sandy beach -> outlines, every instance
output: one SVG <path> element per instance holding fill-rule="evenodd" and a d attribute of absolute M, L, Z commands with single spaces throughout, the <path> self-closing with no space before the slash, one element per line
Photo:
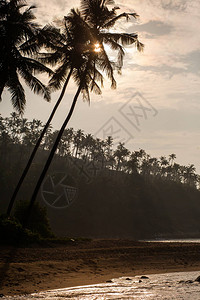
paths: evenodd
<path fill-rule="evenodd" d="M 72 242 L 68 245 L 50 245 L 47 247 L 38 246 L 27 248 L 0 247 L 1 284 L 0 293 L 6 295 L 17 295 L 48 290 L 97 283 L 102 283 L 108 280 L 122 276 L 130 276 L 172 272 L 200 271 L 200 243 L 168 243 L 138 242 L 126 240 L 94 240 L 92 241 Z"/>

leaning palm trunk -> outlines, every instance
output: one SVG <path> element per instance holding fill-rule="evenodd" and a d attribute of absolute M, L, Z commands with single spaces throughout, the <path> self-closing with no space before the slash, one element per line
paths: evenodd
<path fill-rule="evenodd" d="M 55 105 L 47 122 L 44 127 L 38 140 L 32 152 L 25 168 L 23 172 L 15 189 L 10 201 L 7 211 L 7 215 L 9 216 L 10 214 L 16 198 L 20 188 L 28 172 L 34 158 L 38 149 L 45 134 L 56 112 L 56 111 L 64 96 L 68 83 L 73 71 L 73 68 L 71 68 L 71 69 L 66 80 L 64 84 L 60 95 Z"/>
<path fill-rule="evenodd" d="M 80 84 L 72 103 L 70 110 L 59 132 L 55 142 L 50 153 L 42 172 L 37 183 L 34 191 L 30 201 L 29 207 L 27 213 L 25 217 L 24 224 L 22 225 L 26 226 L 29 217 L 33 206 L 39 191 L 42 183 L 49 168 L 60 141 L 63 133 L 72 115 L 80 93 L 82 88 L 82 84 Z"/>

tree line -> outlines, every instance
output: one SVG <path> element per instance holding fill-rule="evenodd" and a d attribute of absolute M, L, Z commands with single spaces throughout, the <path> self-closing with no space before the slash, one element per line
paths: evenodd
<path fill-rule="evenodd" d="M 83 165 L 92 162 L 98 171 L 109 171 L 122 172 L 129 174 L 140 175 L 147 180 L 162 179 L 188 185 L 195 188 L 199 188 L 200 177 L 197 173 L 193 164 L 187 166 L 181 165 L 176 162 L 176 155 L 173 153 L 168 156 L 162 156 L 158 158 L 150 156 L 146 151 L 142 149 L 135 151 L 131 151 L 127 149 L 124 143 L 119 143 L 115 148 L 113 145 L 113 139 L 110 135 L 104 140 L 98 138 L 90 134 L 86 134 L 82 129 L 76 130 L 72 128 L 65 129 L 56 151 L 56 158 L 68 159 L 69 158 L 74 161 L 79 162 Z M 18 158 L 29 155 L 45 125 L 39 120 L 34 119 L 31 121 L 21 117 L 16 113 L 12 113 L 9 118 L 0 116 L 0 143 L 1 163 L 9 163 L 7 157 L 13 152 L 18 151 Z M 50 151 L 58 133 L 50 125 L 40 146 L 40 151 L 46 153 Z"/>

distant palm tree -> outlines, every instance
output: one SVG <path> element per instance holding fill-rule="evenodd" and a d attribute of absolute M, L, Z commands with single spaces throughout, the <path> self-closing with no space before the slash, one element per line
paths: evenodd
<path fill-rule="evenodd" d="M 115 33 L 110 33 L 108 30 L 115 24 L 117 20 L 123 17 L 129 18 L 129 15 L 137 18 L 136 14 L 122 14 L 117 17 L 116 8 L 109 10 L 107 5 L 114 1 L 98 0 L 88 0 L 86 1 L 81 1 L 81 15 L 78 11 L 72 10 L 69 16 L 65 17 L 66 23 L 69 32 L 72 28 L 80 33 L 79 27 L 81 23 L 84 30 L 81 33 L 81 37 L 80 41 L 87 39 L 83 45 L 82 42 L 78 48 L 79 49 L 83 47 L 82 52 L 80 59 L 80 63 L 73 73 L 74 78 L 78 84 L 78 88 L 68 115 L 65 120 L 61 128 L 57 138 L 40 177 L 38 181 L 30 202 L 30 210 L 36 198 L 43 180 L 48 170 L 64 130 L 72 115 L 80 92 L 82 92 L 84 97 L 90 102 L 89 92 L 89 88 L 95 92 L 100 93 L 100 89 L 96 82 L 97 81 L 103 82 L 103 78 L 98 69 L 103 70 L 111 81 L 111 85 L 114 89 L 116 87 L 116 83 L 113 72 L 115 67 L 119 72 L 123 64 L 123 60 L 124 54 L 123 45 L 127 45 L 135 43 L 138 49 L 142 51 L 143 45 L 138 40 L 137 34 Z M 112 49 L 118 51 L 118 61 L 114 63 L 110 61 L 104 47 L 104 43 L 108 43 Z M 55 88 L 60 80 L 62 83 L 63 78 L 54 82 L 55 77 L 54 75 L 52 81 Z M 78 16 L 79 18 L 79 23 L 75 22 L 76 23 L 71 22 Z M 59 68 L 57 72 L 59 75 Z"/>
<path fill-rule="evenodd" d="M 197 177 L 196 176 L 195 172 L 196 170 L 194 165 L 192 164 L 188 166 L 185 166 L 184 169 L 184 174 L 183 172 L 184 183 L 185 183 L 192 186 L 196 186 Z"/>
<path fill-rule="evenodd" d="M 113 144 L 113 138 L 112 136 L 108 136 L 106 140 L 105 141 L 105 147 L 104 154 L 106 161 L 106 165 L 109 169 L 109 167 L 113 167 L 113 154 L 112 156 L 113 152 L 112 150 Z"/>
<path fill-rule="evenodd" d="M 114 152 L 114 158 L 115 156 L 117 163 L 116 168 L 117 172 L 119 170 L 121 170 L 122 166 L 126 164 L 126 158 L 129 156 L 130 152 L 124 145 L 124 143 L 119 143 L 116 150 Z"/>
<path fill-rule="evenodd" d="M 7 88 L 11 94 L 11 101 L 13 106 L 18 112 L 22 114 L 25 107 L 26 101 L 24 89 L 20 81 L 19 77 L 22 77 L 27 85 L 36 93 L 41 94 L 48 102 L 50 99 L 50 90 L 33 74 L 39 72 L 37 73 L 45 72 L 51 75 L 52 71 L 37 60 L 32 58 L 34 53 L 35 55 L 38 49 L 37 42 L 40 30 L 40 28 L 37 23 L 33 22 L 35 17 L 32 11 L 35 7 L 31 6 L 27 8 L 26 2 L 21 0 L 14 0 L 6 1 L 0 1 L 0 34 L 1 38 L 0 47 L 0 99 L 4 89 Z M 30 38 L 33 42 L 28 45 Z"/>
<path fill-rule="evenodd" d="M 169 155 L 169 162 L 171 162 L 171 166 L 173 166 L 174 162 L 174 161 L 176 158 L 176 154 L 173 153 Z"/>
<path fill-rule="evenodd" d="M 129 159 L 126 164 L 126 169 L 127 169 L 129 173 L 134 174 L 138 174 L 138 168 L 139 168 L 138 164 L 138 160 L 136 154 L 135 156 L 135 152 L 132 152 L 129 157 Z"/>
<path fill-rule="evenodd" d="M 83 138 L 84 135 L 83 130 L 79 129 L 74 135 L 73 140 L 74 147 L 73 156 L 77 157 L 77 156 L 79 152 L 79 150 L 81 146 Z"/>
<path fill-rule="evenodd" d="M 95 141 L 94 137 L 90 134 L 86 134 L 83 141 L 83 148 L 84 150 L 83 159 L 86 161 L 91 158 L 91 151 L 94 145 Z"/>

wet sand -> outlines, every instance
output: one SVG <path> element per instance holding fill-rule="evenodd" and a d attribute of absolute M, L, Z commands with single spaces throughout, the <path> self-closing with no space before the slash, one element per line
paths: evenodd
<path fill-rule="evenodd" d="M 0 246 L 0 272 L 1 279 L 0 294 L 9 295 L 17 295 L 47 290 L 98 283 L 102 283 L 113 278 L 117 278 L 123 276 L 129 277 L 137 275 L 143 275 L 160 273 L 175 272 L 200 271 L 200 243 L 154 243 L 138 242 L 126 240 L 92 240 L 94 241 L 76 242 L 72 242 L 68 245 L 50 245 L 47 247 L 16 248 Z"/>

